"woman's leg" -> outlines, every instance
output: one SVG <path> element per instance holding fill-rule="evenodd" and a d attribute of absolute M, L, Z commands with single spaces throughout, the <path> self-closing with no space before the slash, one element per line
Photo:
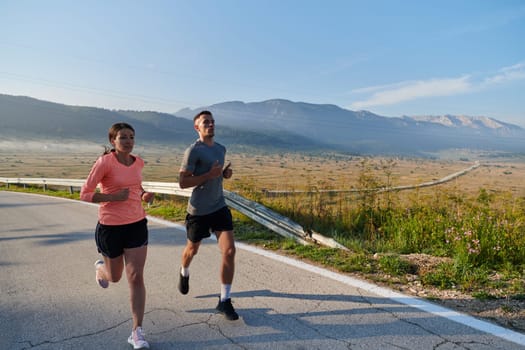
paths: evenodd
<path fill-rule="evenodd" d="M 124 256 L 122 255 L 115 258 L 110 258 L 103 256 L 104 263 L 97 266 L 96 269 L 96 275 L 98 280 L 103 280 L 115 283 L 121 279 L 124 268 Z"/>
<path fill-rule="evenodd" d="M 133 330 L 142 325 L 145 309 L 146 293 L 143 274 L 147 253 L 147 246 L 143 246 L 137 248 L 125 249 L 124 253 L 126 274 L 130 290 L 130 298 L 133 323 Z"/>

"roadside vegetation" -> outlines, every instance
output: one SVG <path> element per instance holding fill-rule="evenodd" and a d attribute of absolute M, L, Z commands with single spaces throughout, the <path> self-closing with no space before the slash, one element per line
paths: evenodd
<path fill-rule="evenodd" d="M 479 298 L 525 299 L 525 198 L 518 198 L 507 192 L 491 192 L 483 188 L 473 195 L 462 191 L 452 185 L 442 185 L 431 188 L 399 192 L 382 191 L 382 189 L 394 186 L 392 176 L 395 162 L 375 164 L 364 158 L 361 165 L 357 188 L 364 189 L 356 194 L 325 192 L 318 189 L 329 190 L 324 183 L 313 184 L 294 193 L 269 197 L 253 191 L 250 183 L 238 183 L 233 190 L 274 210 L 301 224 L 306 229 L 330 236 L 350 249 L 350 253 L 332 249 L 300 245 L 283 239 L 280 244 L 264 242 L 272 247 L 343 271 L 373 275 L 384 282 L 395 281 L 402 283 L 415 277 L 421 284 L 442 289 L 455 289 Z"/>
<path fill-rule="evenodd" d="M 417 279 L 421 284 L 442 289 L 455 289 L 480 298 L 508 298 L 525 299 L 525 200 L 504 192 L 490 192 L 482 187 L 477 194 L 464 193 L 453 186 L 442 185 L 431 188 L 399 192 L 380 191 L 385 188 L 395 186 L 393 176 L 395 165 L 393 161 L 375 163 L 368 159 L 362 159 L 356 188 L 363 189 L 354 193 L 321 192 L 331 188 L 325 183 L 309 184 L 296 193 L 268 196 L 261 192 L 249 178 L 237 180 L 230 189 L 247 198 L 254 200 L 299 223 L 308 231 L 314 231 L 333 238 L 348 248 L 348 251 L 316 246 L 306 246 L 281 237 L 239 213 L 234 212 L 237 239 L 312 261 L 345 272 L 363 274 L 385 283 L 405 283 Z M 156 202 L 146 207 L 148 214 L 174 221 L 184 221 L 187 198 L 157 194 Z M 78 193 L 48 189 L 45 194 L 78 199 Z M 41 188 L 25 186 L 17 188 L 11 185 L 10 190 L 42 192 Z"/>

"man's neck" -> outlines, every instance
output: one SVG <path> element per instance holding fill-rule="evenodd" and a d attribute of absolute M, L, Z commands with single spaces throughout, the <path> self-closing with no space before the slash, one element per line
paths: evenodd
<path fill-rule="evenodd" d="M 204 143 L 209 146 L 212 146 L 214 144 L 214 140 L 213 137 L 200 137 L 200 141 Z"/>

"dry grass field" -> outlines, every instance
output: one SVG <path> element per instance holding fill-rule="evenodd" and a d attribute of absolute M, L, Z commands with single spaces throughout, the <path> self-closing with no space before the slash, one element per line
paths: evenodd
<path fill-rule="evenodd" d="M 376 178 L 380 178 L 382 183 L 392 186 L 413 185 L 436 180 L 469 167 L 478 159 L 483 165 L 466 175 L 462 176 L 443 186 L 459 188 L 466 193 L 477 193 L 481 187 L 490 192 L 510 192 L 516 196 L 525 196 L 525 158 L 489 158 L 478 155 L 448 160 L 413 158 L 367 158 L 356 156 L 330 154 L 324 155 L 304 155 L 292 153 L 247 155 L 232 153 L 227 154 L 227 159 L 231 161 L 234 174 L 232 181 L 225 181 L 226 188 L 234 190 L 239 183 L 252 186 L 254 191 L 271 190 L 287 191 L 292 190 L 345 190 L 359 188 L 359 179 L 365 158 Z M 7 147 L 0 142 L 0 177 L 46 177 L 76 179 L 85 179 L 93 163 L 103 150 L 101 145 L 87 145 L 80 147 L 54 145 L 50 147 Z M 177 182 L 179 168 L 184 149 L 152 148 L 136 146 L 135 152 L 145 160 L 144 181 Z"/>

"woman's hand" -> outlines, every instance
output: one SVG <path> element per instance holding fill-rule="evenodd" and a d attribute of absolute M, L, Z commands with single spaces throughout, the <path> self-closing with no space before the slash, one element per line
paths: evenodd
<path fill-rule="evenodd" d="M 124 201 L 128 199 L 129 195 L 129 188 L 124 188 L 126 189 L 121 189 L 121 190 L 113 194 L 112 195 L 112 200 L 110 201 Z"/>
<path fill-rule="evenodd" d="M 153 202 L 154 198 L 154 193 L 150 192 L 143 191 L 141 199 L 150 204 Z"/>

